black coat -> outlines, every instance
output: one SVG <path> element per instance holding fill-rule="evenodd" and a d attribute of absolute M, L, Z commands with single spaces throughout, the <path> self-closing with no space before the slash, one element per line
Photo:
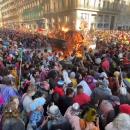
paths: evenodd
<path fill-rule="evenodd" d="M 51 119 L 48 123 L 48 130 L 72 130 L 71 126 L 68 120 L 64 117 L 60 117 L 60 118 L 52 120 Z"/>

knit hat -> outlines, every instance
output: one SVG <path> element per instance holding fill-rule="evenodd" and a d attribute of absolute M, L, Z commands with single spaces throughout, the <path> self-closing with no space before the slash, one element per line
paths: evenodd
<path fill-rule="evenodd" d="M 84 118 L 86 121 L 90 122 L 95 121 L 96 117 L 96 110 L 93 108 L 89 108 L 89 110 L 85 113 Z"/>
<path fill-rule="evenodd" d="M 119 108 L 119 109 L 121 113 L 125 113 L 130 115 L 130 105 L 126 104 L 121 104 Z"/>
<path fill-rule="evenodd" d="M 45 98 L 41 97 L 39 98 L 37 98 L 33 101 L 34 102 L 30 104 L 30 108 L 32 112 L 33 111 L 37 109 L 39 107 L 44 105 L 46 101 Z"/>

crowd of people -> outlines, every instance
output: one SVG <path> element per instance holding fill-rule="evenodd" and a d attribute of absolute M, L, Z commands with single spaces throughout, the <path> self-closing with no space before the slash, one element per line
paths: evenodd
<path fill-rule="evenodd" d="M 125 44 L 117 40 L 119 37 L 109 38 L 109 40 L 103 39 L 102 35 L 95 35 L 95 40 L 97 47 L 95 50 L 89 49 L 85 46 L 84 48 L 82 57 L 76 57 L 76 50 L 73 50 L 72 54 L 66 57 L 61 50 L 56 52 L 48 50 L 46 47 L 47 42 L 45 41 L 44 37 L 27 33 L 22 33 L 14 30 L 2 29 L 0 32 L 0 130 L 130 130 L 130 44 Z"/>

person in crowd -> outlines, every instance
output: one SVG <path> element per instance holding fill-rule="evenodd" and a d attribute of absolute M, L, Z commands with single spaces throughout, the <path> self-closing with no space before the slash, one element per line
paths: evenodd
<path fill-rule="evenodd" d="M 41 130 L 47 122 L 48 121 L 48 117 L 46 120 L 44 116 L 44 112 L 43 105 L 44 105 L 46 101 L 43 97 L 38 97 L 40 98 L 37 98 L 30 104 L 31 114 L 29 118 L 29 122 L 28 125 L 27 130 L 30 130 L 32 127 L 32 130 Z"/>
<path fill-rule="evenodd" d="M 112 122 L 115 117 L 115 113 L 114 108 L 110 101 L 108 100 L 104 100 L 100 103 L 99 107 L 100 115 L 101 115 L 102 125 L 104 125 L 105 127 L 106 124 L 111 122 L 111 120 Z"/>
<path fill-rule="evenodd" d="M 56 129 L 65 130 L 72 130 L 71 126 L 68 120 L 66 120 L 68 119 L 62 116 L 60 111 L 58 107 L 57 106 L 53 104 L 54 105 L 52 105 L 49 107 L 47 112 L 50 119 L 49 120 L 47 124 L 48 130 L 58 130 Z"/>
<path fill-rule="evenodd" d="M 32 97 L 35 95 L 36 91 L 34 87 L 33 86 L 29 86 L 29 89 L 28 87 L 27 93 L 24 94 L 22 98 L 22 103 L 24 110 L 28 113 L 30 113 L 31 112 L 30 105 L 33 101 Z"/>
<path fill-rule="evenodd" d="M 4 108 L 2 120 L 2 130 L 25 130 L 25 125 L 21 118 L 20 119 L 20 114 L 18 110 L 13 103 L 8 103 L 10 104 L 7 104 L 5 108 Z"/>
<path fill-rule="evenodd" d="M 80 110 L 80 105 L 77 103 L 75 103 L 69 107 L 68 108 L 66 112 L 65 113 L 64 117 L 66 117 L 69 121 L 71 125 L 73 130 L 81 130 L 80 123 L 80 116 L 79 118 Z"/>
<path fill-rule="evenodd" d="M 106 99 L 111 96 L 112 96 L 112 92 L 111 91 L 108 87 L 109 81 L 108 82 L 106 73 L 103 72 L 100 76 L 100 79 L 98 81 L 98 87 L 95 88 L 93 92 L 91 98 L 92 96 L 92 102 L 94 102 L 94 104 L 97 104 L 100 100 L 105 99 Z"/>
<path fill-rule="evenodd" d="M 130 93 L 130 72 L 128 72 L 126 78 L 123 80 L 128 92 Z"/>
<path fill-rule="evenodd" d="M 80 119 L 80 124 L 81 130 L 87 130 L 85 129 L 94 130 L 100 130 L 99 125 L 99 119 L 96 115 L 96 110 L 93 108 L 88 108 L 84 114 L 82 119 Z"/>
<path fill-rule="evenodd" d="M 74 90 L 71 88 L 67 88 L 66 91 L 65 96 L 62 97 L 59 102 L 59 107 L 62 114 L 63 116 L 65 112 L 66 112 L 67 108 L 73 104 Z"/>
<path fill-rule="evenodd" d="M 85 78 L 84 80 L 82 75 L 80 75 L 80 81 L 78 85 L 79 87 L 81 85 L 83 88 L 84 93 L 90 96 L 91 96 L 92 92 L 90 88 L 85 80 Z"/>
<path fill-rule="evenodd" d="M 74 102 L 80 103 L 78 104 L 81 106 L 88 104 L 91 100 L 91 97 L 88 95 L 84 93 L 83 88 L 81 85 L 77 87 L 77 93 L 74 98 Z"/>
<path fill-rule="evenodd" d="M 22 118 L 25 123 L 25 124 L 27 128 L 27 124 L 29 120 L 29 118 L 31 111 L 30 104 L 34 102 L 33 101 L 32 97 L 35 95 L 36 91 L 34 87 L 33 86 L 29 86 L 27 91 L 28 92 L 24 94 L 22 98 L 22 103 L 23 109 L 21 114 Z"/>
<path fill-rule="evenodd" d="M 101 65 L 103 70 L 107 72 L 109 72 L 110 67 L 110 63 L 108 59 L 108 58 L 105 57 L 102 62 Z"/>
<path fill-rule="evenodd" d="M 120 113 L 114 120 L 115 121 L 113 121 L 106 126 L 105 129 L 106 130 L 129 130 L 130 128 L 130 122 L 129 124 L 130 120 L 130 116 L 129 115 L 124 113 Z"/>
<path fill-rule="evenodd" d="M 75 72 L 71 72 L 70 74 L 70 78 L 74 88 L 78 87 L 77 86 L 77 81 L 75 77 L 76 76 Z"/>
<path fill-rule="evenodd" d="M 57 80 L 58 72 L 55 70 L 53 69 L 48 72 L 48 76 L 47 76 L 49 80 L 50 89 L 54 89 L 55 88 L 57 84 Z"/>
<path fill-rule="evenodd" d="M 11 101 L 13 105 L 14 104 L 17 110 L 18 108 L 19 110 L 20 104 L 19 98 L 15 96 L 16 97 L 12 97 L 10 101 L 10 103 Z"/>
<path fill-rule="evenodd" d="M 92 91 L 96 88 L 96 83 L 97 81 L 92 77 L 94 76 L 88 75 L 85 79 L 87 83 Z"/>
<path fill-rule="evenodd" d="M 96 49 L 89 49 L 90 47 L 85 47 L 80 44 L 80 47 L 74 45 L 74 49 L 69 50 L 65 48 L 66 44 L 69 48 L 69 44 L 64 43 L 63 46 L 61 44 L 55 44 L 57 40 L 47 38 L 40 34 L 32 34 L 28 32 L 22 32 L 19 30 L 12 30 L 5 28 L 0 30 L 0 106 L 1 128 L 6 129 L 11 128 L 8 130 L 23 129 L 38 130 L 42 129 L 49 130 L 55 130 L 59 129 L 64 130 L 104 130 L 112 129 L 116 130 L 118 129 L 125 130 L 124 126 L 128 124 L 124 118 L 128 118 L 125 114 L 129 115 L 130 93 L 129 85 L 130 81 L 129 71 L 130 55 L 129 51 L 130 49 L 129 44 L 130 34 L 129 32 L 111 31 L 96 31 L 87 33 L 86 37 L 91 40 L 91 37 L 95 37 Z M 70 33 L 58 32 L 54 32 L 55 37 L 59 36 L 58 33 L 69 41 L 73 37 L 67 38 L 72 34 Z M 76 37 L 77 33 L 72 33 L 75 40 L 80 41 L 80 36 Z M 81 53 L 82 49 L 84 54 L 80 56 L 76 53 Z M 118 122 L 122 123 L 118 127 Z M 49 49 L 47 43 L 51 46 Z M 61 51 L 62 46 L 65 49 Z M 125 128 L 129 130 L 129 126 Z M 97 117 L 98 114 L 99 120 Z"/>
<path fill-rule="evenodd" d="M 60 80 L 57 82 L 57 86 L 54 88 L 53 93 L 55 93 L 59 94 L 60 97 L 64 96 L 64 87 L 63 89 L 64 85 L 64 81 Z"/>
<path fill-rule="evenodd" d="M 63 69 L 63 73 L 62 73 L 65 84 L 68 85 L 72 83 L 71 78 L 70 80 L 69 75 L 67 71 L 68 70 L 67 66 L 64 66 Z"/>
<path fill-rule="evenodd" d="M 14 84 L 15 84 L 15 79 L 12 79 L 7 76 L 6 76 L 4 77 L 3 78 L 1 86 L 0 84 L 1 88 L 1 92 L 0 92 L 2 97 L 3 97 L 5 104 L 8 104 L 11 99 L 11 97 L 18 96 L 19 96 L 18 92 Z"/>

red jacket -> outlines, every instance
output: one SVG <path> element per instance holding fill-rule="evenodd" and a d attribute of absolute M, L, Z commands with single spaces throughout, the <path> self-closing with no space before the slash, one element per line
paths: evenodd
<path fill-rule="evenodd" d="M 89 96 L 84 93 L 80 94 L 79 94 L 74 97 L 74 102 L 79 103 L 80 107 L 81 106 L 90 102 L 91 100 L 90 96 Z"/>
<path fill-rule="evenodd" d="M 64 96 L 65 94 L 64 93 L 64 89 L 61 87 L 55 87 L 53 92 L 59 94 L 60 96 Z"/>

